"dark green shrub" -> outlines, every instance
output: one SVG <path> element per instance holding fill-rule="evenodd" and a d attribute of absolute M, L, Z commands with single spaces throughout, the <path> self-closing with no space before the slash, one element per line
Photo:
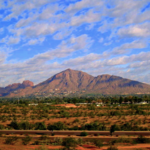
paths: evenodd
<path fill-rule="evenodd" d="M 40 138 L 40 140 L 44 140 L 48 139 L 47 135 L 42 135 Z"/>
<path fill-rule="evenodd" d="M 54 141 L 55 145 L 62 145 L 63 139 L 61 138 L 55 138 Z"/>
<path fill-rule="evenodd" d="M 139 136 L 136 140 L 137 143 L 149 143 L 150 141 L 149 139 L 142 136 Z"/>
<path fill-rule="evenodd" d="M 5 128 L 1 123 L 0 126 L 0 130 L 4 129 Z"/>
<path fill-rule="evenodd" d="M 54 136 L 55 134 L 56 133 L 52 132 L 51 136 Z"/>
<path fill-rule="evenodd" d="M 20 129 L 19 125 L 16 121 L 12 121 L 9 125 L 11 127 L 16 130 L 19 130 Z"/>
<path fill-rule="evenodd" d="M 129 138 L 125 138 L 121 137 L 115 140 L 116 142 L 114 143 L 132 143 L 133 140 Z"/>
<path fill-rule="evenodd" d="M 107 129 L 106 128 L 105 124 L 95 122 L 93 123 L 86 124 L 80 128 L 82 129 L 80 130 L 99 130 L 103 131 Z"/>
<path fill-rule="evenodd" d="M 35 125 L 35 130 L 46 130 L 46 126 L 44 122 L 37 122 Z"/>
<path fill-rule="evenodd" d="M 35 141 L 34 142 L 32 145 L 40 145 L 40 142 L 37 140 Z"/>
<path fill-rule="evenodd" d="M 33 129 L 32 128 L 33 125 L 31 124 L 27 121 L 25 122 L 23 122 L 19 123 L 19 125 L 20 129 L 27 130 Z"/>
<path fill-rule="evenodd" d="M 84 139 L 81 138 L 77 139 L 77 143 L 78 145 L 82 145 L 83 144 L 83 140 Z"/>
<path fill-rule="evenodd" d="M 65 124 L 59 121 L 59 122 L 54 123 L 53 125 L 49 124 L 47 128 L 49 130 L 62 130 L 66 129 L 66 128 Z"/>
<path fill-rule="evenodd" d="M 76 119 L 72 122 L 75 123 L 79 122 L 79 119 Z"/>
<path fill-rule="evenodd" d="M 63 145 L 66 150 L 71 150 L 73 148 L 74 150 L 77 145 L 77 141 L 73 138 L 65 138 L 62 143 L 62 147 Z"/>
<path fill-rule="evenodd" d="M 80 136 L 87 136 L 89 134 L 86 132 L 81 132 Z"/>
<path fill-rule="evenodd" d="M 116 128 L 116 125 L 112 125 L 110 128 L 110 133 L 112 137 L 112 133 L 115 132 Z"/>
<path fill-rule="evenodd" d="M 27 145 L 31 140 L 31 137 L 29 136 L 27 136 L 22 139 L 22 143 L 23 145 Z"/>
<path fill-rule="evenodd" d="M 93 142 L 95 146 L 99 147 L 99 148 L 103 146 L 103 142 L 102 141 L 98 139 L 94 139 Z"/>
<path fill-rule="evenodd" d="M 18 137 L 14 136 L 10 137 L 7 137 L 5 140 L 5 144 L 13 145 L 18 139 Z"/>

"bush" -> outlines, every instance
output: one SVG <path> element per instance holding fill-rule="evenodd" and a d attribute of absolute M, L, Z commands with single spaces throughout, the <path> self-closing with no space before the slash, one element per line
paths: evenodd
<path fill-rule="evenodd" d="M 76 119 L 72 122 L 75 123 L 79 122 L 79 119 Z"/>
<path fill-rule="evenodd" d="M 5 144 L 13 145 L 18 139 L 18 137 L 14 136 L 10 137 L 7 137 L 5 140 Z"/>
<path fill-rule="evenodd" d="M 55 134 L 56 133 L 52 132 L 51 136 L 54 136 Z"/>
<path fill-rule="evenodd" d="M 150 141 L 150 140 L 142 136 L 140 136 L 136 139 L 136 143 L 149 143 Z"/>
<path fill-rule="evenodd" d="M 84 139 L 81 138 L 77 139 L 77 143 L 78 145 L 82 145 L 83 144 L 83 140 Z"/>
<path fill-rule="evenodd" d="M 35 125 L 35 130 L 46 130 L 46 126 L 44 122 L 37 122 Z"/>
<path fill-rule="evenodd" d="M 107 148 L 107 150 L 118 150 L 118 148 L 113 146 L 109 146 L 111 147 Z"/>
<path fill-rule="evenodd" d="M 116 128 L 116 125 L 112 125 L 110 128 L 110 133 L 112 137 L 112 133 L 115 132 Z"/>
<path fill-rule="evenodd" d="M 99 148 L 103 146 L 103 142 L 101 140 L 95 139 L 94 138 L 93 142 L 95 146 L 99 147 Z"/>
<path fill-rule="evenodd" d="M 65 124 L 59 121 L 59 122 L 54 123 L 53 125 L 49 124 L 47 128 L 49 130 L 61 130 L 66 129 L 66 128 Z"/>
<path fill-rule="evenodd" d="M 74 150 L 77 145 L 77 141 L 73 138 L 65 138 L 62 143 L 62 147 L 63 145 L 65 149 L 68 150 L 72 149 L 73 148 Z"/>
<path fill-rule="evenodd" d="M 55 138 L 54 141 L 55 145 L 62 145 L 63 140 L 61 139 L 63 138 Z"/>
<path fill-rule="evenodd" d="M 47 135 L 42 135 L 40 138 L 40 140 L 44 140 L 48 139 Z"/>
<path fill-rule="evenodd" d="M 121 137 L 115 140 L 116 142 L 114 143 L 132 143 L 133 140 L 129 138 L 125 138 Z"/>
<path fill-rule="evenodd" d="M 37 140 L 35 141 L 34 142 L 32 145 L 40 145 L 40 142 Z"/>
<path fill-rule="evenodd" d="M 41 146 L 41 147 L 34 149 L 37 150 L 48 150 L 45 146 Z"/>
<path fill-rule="evenodd" d="M 0 126 L 0 130 L 4 129 L 4 127 L 1 123 Z"/>
<path fill-rule="evenodd" d="M 31 124 L 27 121 L 25 122 L 23 122 L 19 123 L 20 129 L 27 130 L 33 129 L 32 128 L 32 124 Z"/>
<path fill-rule="evenodd" d="M 80 136 L 87 136 L 89 134 L 86 132 L 81 132 Z"/>
<path fill-rule="evenodd" d="M 102 124 L 100 123 L 95 122 L 93 123 L 86 124 L 80 128 L 83 130 L 102 130 L 102 131 L 106 130 L 106 128 L 105 124 Z"/>
<path fill-rule="evenodd" d="M 31 137 L 30 136 L 26 136 L 26 137 L 22 139 L 22 143 L 23 145 L 27 145 L 31 140 Z"/>
<path fill-rule="evenodd" d="M 12 121 L 9 125 L 11 127 L 16 130 L 19 130 L 20 129 L 19 125 L 16 121 Z"/>

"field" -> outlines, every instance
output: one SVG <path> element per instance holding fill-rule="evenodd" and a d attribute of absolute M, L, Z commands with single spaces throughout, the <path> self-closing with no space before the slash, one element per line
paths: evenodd
<path fill-rule="evenodd" d="M 49 149 L 59 149 L 63 148 L 62 144 L 65 139 L 73 139 L 76 144 L 76 149 L 96 149 L 106 149 L 111 146 L 115 146 L 119 149 L 135 149 L 139 148 L 144 149 L 150 149 L 150 134 L 148 135 L 145 134 L 146 131 L 150 131 L 150 105 L 122 105 L 113 105 L 97 106 L 94 104 L 83 105 L 67 104 L 56 105 L 43 104 L 41 103 L 37 105 L 17 104 L 0 104 L 0 127 L 1 131 L 6 130 L 6 131 L 15 130 L 44 130 L 52 133 L 50 134 L 40 134 L 22 133 L 24 134 L 16 133 L 18 134 L 10 133 L 0 133 L 0 144 L 2 149 L 19 149 L 18 147 L 22 146 L 22 150 L 27 149 L 42 149 L 40 145 L 45 145 Z M 117 131 L 131 131 L 142 131 L 142 135 L 138 134 L 126 135 L 125 134 L 121 135 L 117 134 Z M 97 134 L 89 134 L 88 131 L 109 131 L 103 135 L 97 132 Z M 80 135 L 68 134 L 67 131 L 81 132 Z M 24 145 L 22 141 L 28 138 L 29 141 Z M 67 134 L 57 134 L 57 131 L 62 131 Z M 12 142 L 6 142 L 7 140 Z"/>
<path fill-rule="evenodd" d="M 150 109 L 149 105 L 132 105 L 112 106 L 114 107 L 106 106 L 100 106 L 98 107 L 94 105 L 83 105 L 75 107 L 68 107 L 48 105 L 44 104 L 40 104 L 37 106 L 31 106 L 20 104 L 21 105 L 10 104 L 8 105 L 1 105 L 0 108 L 0 121 L 1 129 L 6 128 L 11 129 L 15 129 L 15 127 L 13 127 L 11 123 L 14 122 L 27 124 L 25 126 L 24 124 L 24 129 L 36 129 L 35 124 L 36 125 L 41 122 L 44 126 L 57 125 L 58 123 L 62 126 L 59 130 L 65 129 L 74 130 L 96 130 L 109 131 L 110 127 L 115 124 L 117 129 L 118 130 L 131 131 L 129 130 L 142 131 L 148 131 L 150 128 Z M 23 129 L 20 125 L 20 128 L 18 125 L 18 129 Z M 27 126 L 28 123 L 29 126 Z"/>

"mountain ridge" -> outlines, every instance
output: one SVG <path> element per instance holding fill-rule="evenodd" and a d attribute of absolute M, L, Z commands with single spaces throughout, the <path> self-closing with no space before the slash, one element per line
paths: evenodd
<path fill-rule="evenodd" d="M 68 94 L 73 93 L 78 93 L 83 91 L 86 93 L 91 93 L 112 94 L 140 94 L 138 93 L 145 94 L 150 94 L 150 85 L 136 81 L 124 78 L 117 76 L 107 74 L 99 75 L 95 77 L 85 72 L 79 71 L 77 70 L 67 69 L 65 70 L 60 72 L 56 74 L 44 81 L 34 86 L 32 84 L 28 86 L 22 88 L 16 88 L 14 92 L 14 90 L 10 90 L 7 94 L 3 95 L 1 91 L 4 91 L 0 87 L 0 91 L 1 96 L 16 97 L 20 96 L 39 95 L 44 95 L 42 96 L 50 95 L 68 93 Z"/>

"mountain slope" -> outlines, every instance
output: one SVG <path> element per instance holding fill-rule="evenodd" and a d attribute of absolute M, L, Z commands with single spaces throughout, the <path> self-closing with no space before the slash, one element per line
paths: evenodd
<path fill-rule="evenodd" d="M 56 88 L 63 91 L 74 90 L 85 89 L 86 87 L 94 78 L 93 76 L 89 75 L 88 74 L 81 71 L 77 71 L 69 69 L 66 70 L 61 72 L 57 74 L 45 81 L 37 85 L 36 87 L 41 87 L 41 90 L 45 90 L 43 91 L 50 89 L 48 88 L 56 89 Z"/>
<path fill-rule="evenodd" d="M 4 88 L 1 87 L 0 90 L 0 96 L 4 96 L 8 95 L 12 92 L 14 92 L 19 89 L 24 89 L 28 87 L 33 87 L 34 86 L 33 82 L 32 82 L 28 80 L 24 81 L 22 82 L 24 83 L 16 83 L 9 85 Z"/>
<path fill-rule="evenodd" d="M 23 88 L 17 88 L 17 92 L 11 91 L 10 92 L 7 96 L 11 97 L 15 96 L 40 95 L 48 95 L 52 93 L 71 93 L 85 91 L 85 93 L 93 93 L 112 94 L 150 94 L 150 85 L 139 82 L 112 75 L 100 75 L 96 77 L 94 77 L 84 72 L 68 69 L 66 70 L 61 72 L 53 76 L 45 81 L 40 83 L 35 86 L 30 86 Z"/>
<path fill-rule="evenodd" d="M 137 94 L 144 93 L 142 94 L 149 93 L 150 93 L 150 85 L 146 84 L 136 81 L 131 80 L 116 76 L 105 75 L 101 75 L 96 77 L 95 77 L 91 84 L 89 85 L 88 86 L 87 90 L 89 91 L 93 91 L 93 93 L 100 93 L 98 92 L 105 94 Z"/>

